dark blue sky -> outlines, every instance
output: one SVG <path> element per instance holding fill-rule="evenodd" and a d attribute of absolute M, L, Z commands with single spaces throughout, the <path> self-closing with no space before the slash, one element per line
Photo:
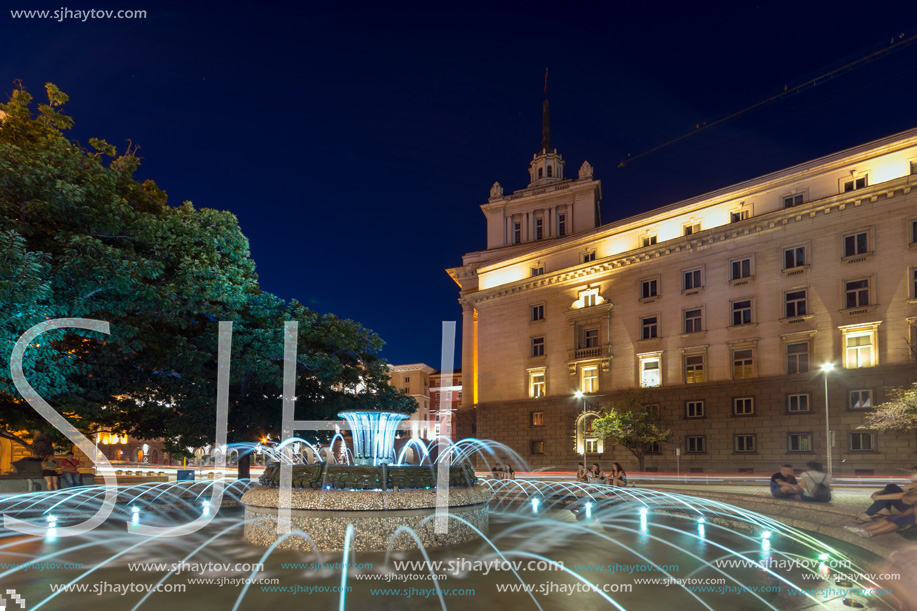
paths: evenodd
<path fill-rule="evenodd" d="M 77 120 L 72 136 L 85 143 L 92 135 L 122 146 L 129 137 L 145 159 L 138 177 L 155 179 L 178 202 L 234 211 L 251 243 L 263 287 L 285 298 L 297 298 L 317 310 L 355 319 L 378 332 L 387 343 L 384 354 L 393 363 L 424 361 L 439 367 L 441 321 L 461 319 L 457 288 L 442 269 L 460 264 L 463 253 L 485 247 L 485 223 L 479 207 L 496 179 L 509 191 L 526 186 L 528 163 L 539 144 L 543 73 L 549 66 L 553 143 L 565 157 L 569 175 L 587 158 L 604 184 L 603 221 L 610 222 L 917 125 L 917 43 L 620 168 L 619 161 L 804 81 L 916 30 L 917 10 L 911 2 L 864 4 L 779 2 L 679 3 L 573 3 L 499 2 L 487 8 L 466 3 L 269 3 L 155 3 L 144 0 L 67 5 L 71 9 L 146 9 L 146 20 L 15 20 L 5 8 L 0 46 L 0 82 L 8 94 L 17 78 L 39 98 L 45 81 L 54 82 L 72 97 L 67 109 Z M 60 9 L 58 5 L 23 0 L 11 9 Z"/>

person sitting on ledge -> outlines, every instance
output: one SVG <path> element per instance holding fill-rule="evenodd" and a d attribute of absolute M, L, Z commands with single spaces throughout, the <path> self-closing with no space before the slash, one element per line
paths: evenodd
<path fill-rule="evenodd" d="M 917 504 L 917 489 L 912 488 L 903 494 L 900 499 L 906 507 L 900 514 L 892 516 L 870 523 L 864 527 L 846 526 L 844 528 L 862 537 L 867 538 L 879 535 L 890 533 L 913 526 L 915 522 L 915 504 Z"/>
<path fill-rule="evenodd" d="M 807 470 L 800 475 L 803 489 L 801 495 L 801 500 L 808 502 L 830 502 L 831 498 L 830 486 L 831 482 L 826 473 L 824 473 L 821 463 L 814 461 L 807 462 Z"/>
<path fill-rule="evenodd" d="M 505 479 L 515 480 L 515 471 L 511 463 L 507 463 L 505 470 Z"/>
<path fill-rule="evenodd" d="M 780 499 L 798 499 L 803 490 L 803 486 L 799 484 L 794 475 L 794 471 L 791 465 L 784 464 L 779 471 L 773 474 L 770 481 L 770 490 L 773 497 Z"/>
<path fill-rule="evenodd" d="M 893 508 L 902 513 L 908 509 L 908 505 L 901 500 L 903 495 L 908 491 L 917 489 L 917 465 L 911 471 L 910 482 L 902 488 L 894 484 L 887 484 L 883 490 L 873 493 L 870 498 L 874 501 L 865 511 L 852 520 L 855 524 L 866 524 L 871 523 L 873 519 L 890 515 Z"/>
<path fill-rule="evenodd" d="M 579 463 L 578 465 L 576 478 L 578 482 L 588 483 L 588 473 L 583 463 Z"/>
<path fill-rule="evenodd" d="M 614 463 L 611 472 L 606 476 L 606 480 L 609 485 L 615 486 L 626 487 L 627 485 L 627 478 L 626 473 L 623 468 L 619 463 Z"/>

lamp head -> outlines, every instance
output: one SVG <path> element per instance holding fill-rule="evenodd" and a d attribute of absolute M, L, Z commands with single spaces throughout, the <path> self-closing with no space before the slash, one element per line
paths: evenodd
<path fill-rule="evenodd" d="M 831 371 L 835 368 L 833 363 L 826 363 L 821 366 L 821 370 L 826 373 Z"/>
<path fill-rule="evenodd" d="M 578 390 L 574 393 L 575 398 L 580 399 L 578 398 L 582 398 L 584 393 L 582 391 Z"/>

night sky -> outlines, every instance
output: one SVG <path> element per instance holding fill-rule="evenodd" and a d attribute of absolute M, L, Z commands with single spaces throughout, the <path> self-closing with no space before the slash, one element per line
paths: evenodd
<path fill-rule="evenodd" d="M 567 177 L 588 159 L 603 183 L 603 219 L 606 223 L 917 126 L 917 43 L 618 168 L 620 161 L 757 102 L 917 32 L 914 3 L 731 2 L 723 4 L 623 2 L 572 3 L 494 2 L 488 9 L 467 3 L 156 3 L 145 0 L 65 4 L 68 9 L 146 9 L 146 20 L 13 20 L 8 9 L 61 9 L 49 3 L 13 0 L 4 8 L 0 55 L 0 80 L 5 98 L 18 78 L 42 102 L 44 82 L 53 82 L 72 97 L 66 109 L 78 121 L 71 136 L 84 144 L 95 135 L 123 147 L 127 139 L 141 147 L 140 179 L 153 178 L 169 193 L 171 203 L 232 210 L 248 238 L 264 290 L 364 323 L 387 342 L 383 355 L 392 363 L 424 362 L 439 367 L 441 321 L 461 319 L 457 287 L 443 270 L 461 264 L 462 254 L 485 247 L 485 220 L 479 208 L 496 179 L 509 191 L 526 187 L 528 163 L 539 145 L 544 70 L 548 66 L 553 142 L 567 162 Z"/>

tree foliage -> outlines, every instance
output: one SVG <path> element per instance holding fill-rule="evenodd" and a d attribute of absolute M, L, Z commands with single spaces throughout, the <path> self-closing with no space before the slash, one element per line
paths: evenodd
<path fill-rule="evenodd" d="M 906 432 L 917 428 L 917 384 L 912 384 L 911 388 L 897 388 L 890 391 L 890 400 L 877 406 L 875 411 L 866 415 L 864 419 L 864 424 L 860 427 L 884 432 Z"/>
<path fill-rule="evenodd" d="M 101 139 L 90 138 L 90 151 L 63 135 L 74 121 L 61 111 L 68 97 L 51 83 L 46 86 L 48 101 L 32 113 L 32 97 L 24 88 L 14 90 L 7 104 L 0 105 L 0 359 L 7 364 L 15 341 L 31 326 L 51 318 L 77 317 L 109 321 L 110 336 L 79 330 L 48 332 L 26 350 L 24 368 L 28 380 L 44 398 L 83 431 L 102 426 L 143 438 L 164 438 L 172 450 L 202 445 L 214 440 L 218 321 L 234 322 L 231 371 L 230 441 L 249 440 L 280 427 L 284 321 L 298 320 L 297 419 L 331 417 L 339 407 L 384 408 L 413 412 L 414 400 L 389 387 L 386 363 L 378 355 L 384 342 L 374 333 L 355 322 L 313 312 L 296 301 L 286 302 L 260 289 L 248 243 L 232 213 L 184 204 L 171 207 L 166 193 L 152 181 L 133 178 L 142 161 L 131 144 L 122 151 Z M 24 444 L 17 431 L 54 433 L 40 416 L 20 399 L 6 366 L 0 370 L 0 433 Z"/>
<path fill-rule="evenodd" d="M 637 459 L 640 471 L 644 470 L 646 453 L 654 443 L 663 443 L 669 440 L 673 435 L 672 431 L 664 427 L 658 415 L 658 408 L 649 404 L 646 395 L 639 392 L 633 392 L 610 404 L 603 406 L 603 414 L 591 422 L 596 436 L 611 444 L 625 447 Z"/>

